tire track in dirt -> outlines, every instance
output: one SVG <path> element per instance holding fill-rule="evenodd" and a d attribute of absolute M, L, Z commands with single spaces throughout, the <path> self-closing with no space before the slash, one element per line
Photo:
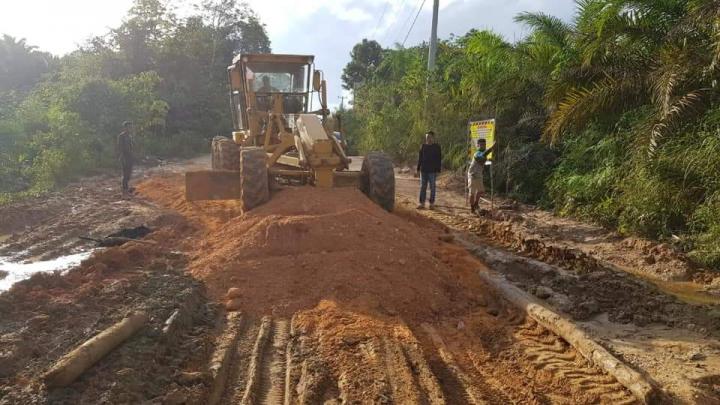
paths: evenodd
<path fill-rule="evenodd" d="M 289 358 L 286 352 L 288 345 L 289 329 L 288 320 L 274 320 L 269 317 L 263 317 L 259 324 L 250 325 L 240 338 L 237 349 L 237 356 L 233 365 L 234 375 L 231 398 L 231 403 L 248 404 L 279 404 L 284 403 L 287 389 L 286 378 L 286 366 Z"/>
<path fill-rule="evenodd" d="M 553 377 L 566 380 L 570 383 L 581 388 L 587 393 L 597 396 L 602 403 L 625 404 L 632 404 L 638 401 L 619 383 L 612 377 L 592 366 L 567 343 L 551 333 L 532 320 L 528 320 L 518 328 L 514 335 L 523 346 L 526 355 L 536 369 L 550 372 Z"/>
<path fill-rule="evenodd" d="M 402 344 L 387 337 L 383 337 L 383 344 L 387 373 L 393 394 L 393 398 L 396 402 L 433 405 L 445 403 L 444 396 L 436 377 L 430 370 L 429 366 L 423 357 L 421 353 L 414 353 L 412 357 L 406 354 L 410 351 L 417 351 L 416 347 L 403 346 Z"/>
<path fill-rule="evenodd" d="M 234 358 L 230 366 L 229 381 L 222 403 L 251 404 L 313 404 L 328 401 L 344 402 L 353 400 L 361 388 L 345 375 L 334 376 L 329 374 L 325 361 L 316 349 L 317 341 L 309 336 L 295 333 L 289 320 L 266 317 L 259 321 L 247 320 L 241 329 Z M 375 389 L 387 394 L 380 397 L 382 403 L 442 404 L 467 402 L 466 398 L 478 398 L 477 393 L 472 393 L 471 382 L 465 375 L 460 385 L 447 384 L 447 379 L 438 379 L 420 344 L 408 344 L 387 336 L 359 344 L 358 362 L 368 367 L 381 369 L 385 378 L 378 378 Z M 474 400 L 469 403 L 487 403 Z M 456 367 L 452 365 L 440 367 Z"/>
<path fill-rule="evenodd" d="M 403 351 L 410 364 L 418 385 L 424 394 L 428 404 L 441 404 L 446 403 L 444 394 L 437 377 L 432 371 L 427 361 L 419 344 L 415 343 L 411 344 L 402 344 Z"/>
<path fill-rule="evenodd" d="M 262 388 L 261 403 L 274 404 L 280 404 L 284 402 L 285 392 L 285 381 L 287 362 L 287 357 L 286 352 L 288 344 L 289 332 L 288 320 L 279 320 L 273 322 L 273 334 L 271 342 L 268 342 L 266 349 L 266 356 L 273 360 L 262 362 Z"/>
<path fill-rule="evenodd" d="M 473 405 L 480 405 L 489 403 L 489 399 L 492 395 L 485 389 L 485 382 L 482 380 L 473 382 L 470 377 L 462 370 L 455 360 L 454 356 L 445 344 L 442 338 L 435 328 L 427 323 L 420 326 L 434 346 L 442 362 L 441 368 L 444 374 L 449 373 L 455 383 L 447 387 L 457 387 L 455 392 L 449 393 L 449 397 L 451 396 Z"/>
<path fill-rule="evenodd" d="M 446 340 L 451 338 L 440 324 L 425 323 L 407 330 L 411 333 L 403 338 L 387 334 L 364 340 L 354 345 L 353 364 L 346 366 L 360 369 L 372 376 L 373 385 L 362 385 L 352 377 L 352 372 L 334 373 L 327 362 L 338 360 L 325 357 L 319 348 L 323 337 L 296 330 L 292 320 L 277 318 L 247 319 L 240 333 L 223 403 L 248 404 L 304 404 L 352 402 L 366 394 L 376 403 L 440 404 L 573 403 L 633 404 L 637 401 L 626 389 L 611 377 L 592 366 L 566 343 L 533 321 L 516 322 L 512 315 L 504 314 L 499 321 L 506 322 L 520 354 L 494 358 L 489 352 L 476 356 L 483 348 L 470 342 L 469 347 L 448 344 Z M 524 385 L 506 377 L 508 372 L 523 373 Z M 576 397 L 568 398 L 569 392 Z"/>
<path fill-rule="evenodd" d="M 266 347 L 272 331 L 272 321 L 268 316 L 262 319 L 257 335 L 252 352 L 249 360 L 246 378 L 246 385 L 239 403 L 245 405 L 260 403 L 259 398 L 263 384 L 268 384 L 263 379 L 263 375 L 262 370 L 266 354 Z M 236 395 L 236 400 L 239 398 Z"/>
<path fill-rule="evenodd" d="M 78 207 L 68 208 L 69 212 L 50 217 L 31 228 L 28 232 L 15 234 L 8 239 L 4 245 L 0 247 L 0 256 L 13 256 L 15 260 L 37 259 L 48 260 L 88 246 L 88 242 L 79 240 L 78 236 L 85 236 L 102 237 L 126 227 L 132 227 L 151 222 L 156 215 L 143 203 L 130 200 L 124 200 L 113 203 L 101 203 L 89 202 Z"/>

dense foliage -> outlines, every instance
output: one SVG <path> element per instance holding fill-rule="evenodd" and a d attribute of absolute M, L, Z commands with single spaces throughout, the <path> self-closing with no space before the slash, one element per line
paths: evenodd
<path fill-rule="evenodd" d="M 187 156 L 207 149 L 207 140 L 214 135 L 228 133 L 231 127 L 227 104 L 226 67 L 235 54 L 241 52 L 270 52 L 270 44 L 263 25 L 246 5 L 235 0 L 202 0 L 195 7 L 192 15 L 181 19 L 160 0 L 136 0 L 122 24 L 105 35 L 91 39 L 81 48 L 60 58 L 38 51 L 21 40 L 6 36 L 0 39 L 0 201 L 31 193 L 40 192 L 81 174 L 116 165 L 115 138 L 125 120 L 135 122 L 137 154 L 140 158 L 149 155 L 162 157 Z"/>
<path fill-rule="evenodd" d="M 434 129 L 446 152 L 446 166 L 459 169 L 466 161 L 466 124 L 468 119 L 497 118 L 500 155 L 495 169 L 501 189 L 522 200 L 542 203 L 564 214 L 590 219 L 624 232 L 663 238 L 677 242 L 701 263 L 720 268 L 720 90 L 720 0 L 577 0 L 577 14 L 570 23 L 542 13 L 523 13 L 516 18 L 531 30 L 526 38 L 514 44 L 491 32 L 475 31 L 440 43 L 437 70 L 427 75 L 425 47 L 384 49 L 381 61 L 367 80 L 355 88 L 353 109 L 345 114 L 350 135 L 362 150 L 385 149 L 399 159 L 412 160 L 425 130 Z"/>

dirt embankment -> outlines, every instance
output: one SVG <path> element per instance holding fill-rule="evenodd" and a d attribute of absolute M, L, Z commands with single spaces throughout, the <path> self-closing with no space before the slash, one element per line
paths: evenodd
<path fill-rule="evenodd" d="M 498 299 L 475 275 L 484 266 L 462 248 L 443 242 L 447 233 L 385 212 L 354 189 L 287 188 L 274 194 L 270 202 L 245 214 L 235 202 L 184 202 L 181 179 L 168 176 L 153 178 L 137 187 L 140 194 L 186 217 L 197 231 L 179 242 L 178 248 L 188 252 L 190 273 L 205 282 L 211 295 L 221 301 L 229 288 L 234 288 L 243 318 L 235 362 L 224 398 L 228 401 L 250 397 L 307 399 L 311 402 L 331 400 L 385 403 L 414 399 L 434 403 L 459 403 L 471 398 L 492 403 L 540 401 L 554 403 L 633 402 L 621 385 L 591 366 L 561 340 L 538 327 Z M 577 379 L 583 379 L 594 388 L 590 391 Z"/>
<path fill-rule="evenodd" d="M 603 313 L 609 314 L 610 320 L 622 323 L 634 323 L 640 326 L 658 322 L 672 327 L 684 327 L 701 333 L 720 334 L 720 297 L 713 294 L 711 285 L 658 280 L 673 269 L 690 273 L 694 270 L 678 253 L 667 247 L 635 239 L 624 239 L 598 227 L 551 216 L 547 213 L 499 200 L 493 212 L 486 203 L 481 216 L 472 215 L 465 207 L 464 197 L 453 190 L 441 190 L 438 210 L 421 212 L 419 218 L 429 218 L 444 227 L 460 232 L 476 245 L 475 254 L 486 261 L 491 261 L 494 269 L 505 274 L 512 281 L 542 299 L 550 299 L 553 305 L 571 315 L 577 320 L 584 321 Z M 401 177 L 399 181 L 400 202 L 410 208 L 417 186 L 413 179 Z M 498 247 L 519 253 L 515 258 L 493 258 L 493 249 Z M 527 266 L 525 258 L 535 259 L 550 266 Z M 641 257 L 656 254 L 657 260 L 647 264 Z M 419 213 L 409 209 L 408 219 L 412 220 Z M 637 263 L 637 267 L 620 267 L 619 262 L 626 266 Z M 655 274 L 654 278 L 648 280 L 647 274 Z M 703 280 L 713 279 L 706 275 Z"/>
<path fill-rule="evenodd" d="M 558 217 L 551 212 L 496 196 L 494 206 L 507 209 L 491 212 L 489 203 L 483 204 L 483 219 L 487 220 L 486 228 L 493 223 L 509 229 L 488 229 L 496 233 L 493 238 L 503 238 L 502 242 L 515 244 L 515 248 L 535 250 L 534 254 L 571 270 L 580 266 L 586 269 L 592 267 L 600 268 L 610 266 L 654 281 L 665 282 L 695 282 L 697 291 L 706 291 L 720 297 L 720 273 L 697 266 L 678 248 L 671 243 L 655 241 L 636 237 L 626 237 L 602 227 L 570 218 Z M 445 211 L 461 217 L 466 213 L 464 176 L 457 172 L 444 174 L 438 179 L 439 203 Z M 405 175 L 399 177 L 399 194 L 412 200 L 417 193 L 417 182 Z"/>
<path fill-rule="evenodd" d="M 407 209 L 408 220 L 434 225 L 439 229 L 451 229 L 459 242 L 509 281 L 571 317 L 612 352 L 649 376 L 677 403 L 717 403 L 720 387 L 705 383 L 720 375 L 720 313 L 718 296 L 712 295 L 711 284 L 659 280 L 674 265 L 684 272 L 694 271 L 678 253 L 651 242 L 620 238 L 601 228 L 551 216 L 547 213 L 499 200 L 493 212 L 487 203 L 481 216 L 472 215 L 465 207 L 464 196 L 451 190 L 440 189 L 438 207 L 436 211 Z M 399 200 L 404 207 L 413 207 L 418 188 L 416 179 L 401 176 L 398 180 Z M 655 255 L 656 261 L 642 259 L 649 254 Z M 638 268 L 624 267 L 638 264 Z"/>

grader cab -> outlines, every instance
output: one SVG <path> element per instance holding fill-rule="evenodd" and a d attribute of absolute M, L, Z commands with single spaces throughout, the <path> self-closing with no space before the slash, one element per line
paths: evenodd
<path fill-rule="evenodd" d="M 228 70 L 231 109 L 234 129 L 231 138 L 219 136 L 212 140 L 212 170 L 186 172 L 186 197 L 188 201 L 234 199 L 240 199 L 246 211 L 267 201 L 270 197 L 270 187 L 283 184 L 309 184 L 323 188 L 356 185 L 371 199 L 387 210 L 392 210 L 394 205 L 395 180 L 392 162 L 383 152 L 371 152 L 363 158 L 361 171 L 350 171 L 351 160 L 329 126 L 329 110 L 327 104 L 327 87 L 321 71 L 314 69 L 314 57 L 303 55 L 246 54 L 236 57 Z"/>

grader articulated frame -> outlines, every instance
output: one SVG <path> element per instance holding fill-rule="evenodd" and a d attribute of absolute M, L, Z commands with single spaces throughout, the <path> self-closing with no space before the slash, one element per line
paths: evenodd
<path fill-rule="evenodd" d="M 361 171 L 350 171 L 351 160 L 334 134 L 332 128 L 328 128 L 327 86 L 321 71 L 314 70 L 314 57 L 305 55 L 246 54 L 236 57 L 228 70 L 233 128 L 232 139 L 219 136 L 212 140 L 212 170 L 186 172 L 186 198 L 190 201 L 205 200 L 240 199 L 246 211 L 267 201 L 270 197 L 270 184 L 310 184 L 324 188 L 349 185 L 356 185 L 370 198 L 387 210 L 393 210 L 395 182 L 392 161 L 382 152 L 372 152 L 364 157 Z M 319 99 L 319 109 L 312 109 L 314 95 Z"/>

